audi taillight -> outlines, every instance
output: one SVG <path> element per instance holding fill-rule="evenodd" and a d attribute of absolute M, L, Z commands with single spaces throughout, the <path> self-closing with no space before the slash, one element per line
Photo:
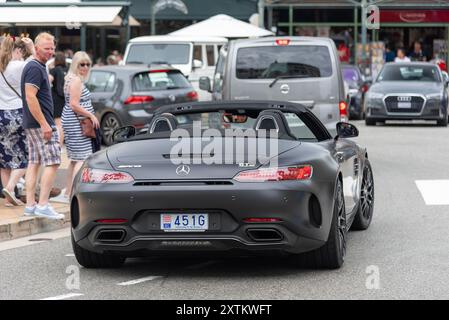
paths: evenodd
<path fill-rule="evenodd" d="M 192 91 L 188 93 L 187 94 L 186 96 L 189 100 L 194 101 L 198 101 L 198 93 L 196 91 Z"/>
<path fill-rule="evenodd" d="M 134 181 L 133 177 L 129 174 L 124 172 L 104 170 L 88 168 L 84 168 L 82 172 L 81 181 L 84 183 L 95 183 L 99 184 L 106 183 L 113 183 L 117 184 L 122 183 L 129 183 Z"/>
<path fill-rule="evenodd" d="M 141 96 L 131 95 L 133 96 L 129 96 L 124 102 L 125 105 L 134 104 L 150 103 L 151 102 L 154 100 L 154 97 L 150 96 Z"/>
<path fill-rule="evenodd" d="M 289 167 L 279 168 L 265 168 L 253 170 L 243 171 L 237 174 L 233 179 L 240 182 L 257 182 L 280 181 L 303 180 L 307 180 L 311 178 L 313 170 L 312 165 L 304 165 L 302 166 Z"/>

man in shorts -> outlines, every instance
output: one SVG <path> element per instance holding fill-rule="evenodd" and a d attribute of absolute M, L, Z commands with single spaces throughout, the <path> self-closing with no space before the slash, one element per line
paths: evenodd
<path fill-rule="evenodd" d="M 46 217 L 50 219 L 64 219 L 64 215 L 57 213 L 49 203 L 49 197 L 56 175 L 56 173 L 61 162 L 61 147 L 59 141 L 59 137 L 54 120 L 53 114 L 54 112 L 50 85 L 46 66 L 46 62 L 53 57 L 55 49 L 55 44 L 54 37 L 48 33 L 40 33 L 35 40 L 35 49 L 36 53 L 34 59 L 28 62 L 23 71 L 21 85 L 23 104 L 23 125 L 27 139 L 29 156 L 26 177 L 26 202 L 25 215 L 30 216 L 34 215 L 39 216 Z M 40 180 L 40 189 L 39 202 L 35 203 L 35 196 L 36 182 L 40 166 L 44 166 L 44 170 Z"/>

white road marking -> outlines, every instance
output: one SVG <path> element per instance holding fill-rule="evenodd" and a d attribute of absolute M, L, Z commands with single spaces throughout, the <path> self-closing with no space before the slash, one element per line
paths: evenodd
<path fill-rule="evenodd" d="M 9 240 L 0 242 L 0 251 L 3 251 L 22 247 L 39 244 L 40 243 L 47 242 L 49 241 L 28 241 L 37 238 L 49 238 L 54 240 L 71 236 L 70 235 L 70 228 L 65 228 L 55 231 L 46 233 L 42 233 L 17 239 Z"/>
<path fill-rule="evenodd" d="M 65 257 L 73 257 L 76 255 L 72 254 L 66 254 Z"/>
<path fill-rule="evenodd" d="M 423 198 L 427 206 L 428 205 L 449 205 L 449 180 L 416 180 L 415 182 L 419 191 L 420 191 Z"/>
<path fill-rule="evenodd" d="M 162 276 L 148 276 L 150 277 L 146 277 L 138 279 L 125 282 L 119 283 L 116 285 L 123 286 L 128 286 L 137 284 L 153 280 L 163 278 Z"/>
<path fill-rule="evenodd" d="M 68 294 L 59 296 L 51 297 L 43 299 L 39 299 L 42 300 L 63 300 L 72 298 L 82 296 L 85 294 L 75 293 L 70 293 L 72 294 Z"/>

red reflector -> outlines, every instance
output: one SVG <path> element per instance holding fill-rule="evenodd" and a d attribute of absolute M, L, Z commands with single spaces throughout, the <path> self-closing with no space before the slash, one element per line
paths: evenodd
<path fill-rule="evenodd" d="M 131 104 L 135 104 L 148 103 L 153 101 L 154 99 L 154 97 L 150 96 L 129 96 L 124 102 L 125 105 Z"/>
<path fill-rule="evenodd" d="M 193 101 L 197 101 L 198 99 L 198 93 L 195 91 L 190 91 L 192 92 L 187 93 L 186 97 Z"/>
<path fill-rule="evenodd" d="M 290 39 L 278 39 L 275 41 L 276 45 L 282 46 L 286 46 L 289 45 L 290 41 Z"/>
<path fill-rule="evenodd" d="M 267 223 L 282 222 L 282 220 L 277 218 L 247 218 L 243 220 L 246 223 Z"/>
<path fill-rule="evenodd" d="M 347 115 L 347 103 L 345 101 L 341 101 L 339 104 L 340 116 L 344 116 Z"/>
<path fill-rule="evenodd" d="M 251 170 L 243 171 L 238 174 L 233 179 L 240 182 L 258 182 L 277 181 L 300 180 L 306 180 L 311 178 L 312 174 L 312 166 L 308 165 L 295 167 L 277 168 L 264 168 L 255 170 Z"/>
<path fill-rule="evenodd" d="M 95 222 L 105 224 L 121 224 L 126 223 L 129 221 L 126 219 L 98 219 L 100 220 L 95 220 Z"/>

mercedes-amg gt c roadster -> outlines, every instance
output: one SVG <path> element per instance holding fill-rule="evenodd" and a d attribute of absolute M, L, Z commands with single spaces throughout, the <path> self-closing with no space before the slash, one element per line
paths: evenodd
<path fill-rule="evenodd" d="M 357 137 L 358 131 L 353 125 L 341 122 L 337 124 L 337 135 L 333 137 L 311 111 L 299 104 L 284 102 L 262 101 L 222 101 L 218 102 L 199 102 L 160 107 L 144 130 L 138 132 L 131 126 L 120 128 L 114 132 L 115 145 L 94 154 L 85 163 L 75 179 L 71 200 L 72 243 L 76 258 L 81 265 L 88 268 L 120 267 L 128 257 L 141 257 L 164 253 L 174 254 L 199 252 L 203 254 L 231 252 L 256 253 L 280 252 L 291 256 L 294 260 L 313 268 L 338 268 L 342 266 L 346 252 L 347 231 L 351 228 L 361 230 L 369 228 L 373 215 L 374 195 L 373 174 L 366 150 L 348 138 Z"/>

